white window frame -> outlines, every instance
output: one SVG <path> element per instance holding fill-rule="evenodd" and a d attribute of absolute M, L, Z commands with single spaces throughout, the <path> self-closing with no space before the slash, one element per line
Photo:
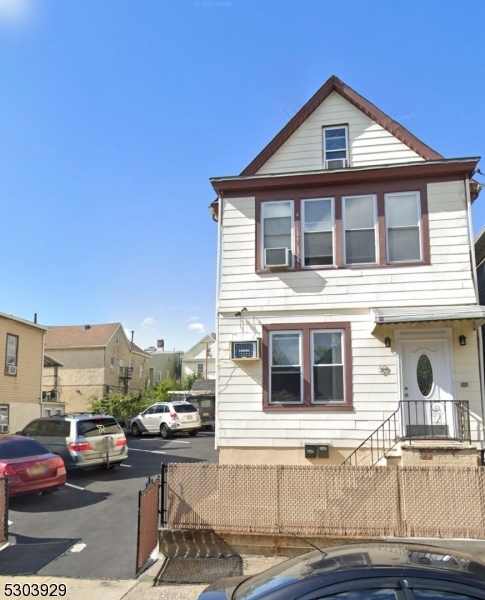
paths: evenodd
<path fill-rule="evenodd" d="M 269 368 L 268 391 L 268 404 L 284 404 L 284 406 L 299 406 L 304 404 L 304 368 L 303 359 L 304 355 L 303 350 L 303 331 L 298 329 L 290 329 L 286 330 L 275 330 L 269 332 L 269 359 L 268 364 Z M 283 335 L 286 334 L 299 334 L 299 345 L 300 389 L 300 396 L 301 400 L 298 402 L 272 402 L 272 387 L 271 385 L 272 379 L 273 340 L 274 336 Z"/>
<path fill-rule="evenodd" d="M 360 265 L 379 265 L 378 226 L 377 196 L 374 194 L 356 194 L 354 195 L 342 196 L 342 246 L 343 262 L 346 267 L 357 267 Z M 346 250 L 346 216 L 345 204 L 347 199 L 362 198 L 368 198 L 370 197 L 373 201 L 374 239 L 375 253 L 375 261 L 367 263 L 347 263 Z M 354 229 L 351 231 L 358 231 L 358 229 Z M 367 229 L 366 227 L 361 229 Z"/>
<path fill-rule="evenodd" d="M 124 361 L 123 359 L 119 359 L 119 370 L 120 374 L 124 373 Z"/>
<path fill-rule="evenodd" d="M 335 252 L 336 248 L 335 231 L 335 197 L 322 197 L 320 198 L 306 198 L 301 200 L 301 219 L 300 223 L 301 233 L 300 232 L 301 240 L 301 269 L 313 269 L 330 268 L 335 266 Z M 305 259 L 305 206 L 307 202 L 322 201 L 324 200 L 331 200 L 331 212 L 332 226 L 331 230 L 332 238 L 332 263 L 323 265 L 313 265 L 305 266 Z"/>
<path fill-rule="evenodd" d="M 311 387 L 311 403 L 316 405 L 335 404 L 339 403 L 344 405 L 346 401 L 346 376 L 345 353 L 345 330 L 336 328 L 337 329 L 310 329 L 310 365 Z M 340 333 L 341 341 L 341 347 L 342 363 L 332 363 L 332 366 L 342 366 L 343 388 L 343 398 L 339 400 L 332 399 L 328 400 L 315 400 L 314 383 L 314 375 L 313 371 L 314 367 L 314 335 L 317 333 Z M 317 368 L 326 368 L 326 366 L 319 367 L 317 364 Z"/>
<path fill-rule="evenodd" d="M 110 372 L 115 372 L 115 357 L 110 357 Z"/>
<path fill-rule="evenodd" d="M 143 364 L 140 364 L 139 375 L 140 378 L 144 377 L 143 376 Z"/>
<path fill-rule="evenodd" d="M 157 381 L 159 382 L 162 381 L 162 373 L 160 369 L 158 372 L 158 377 Z"/>
<path fill-rule="evenodd" d="M 204 364 L 202 363 L 197 363 L 197 373 L 204 373 Z"/>
<path fill-rule="evenodd" d="M 421 202 L 421 196 L 419 191 L 407 191 L 405 192 L 395 192 L 397 193 L 390 192 L 384 194 L 384 201 L 385 207 L 384 211 L 385 217 L 386 243 L 386 261 L 390 264 L 395 264 L 413 262 L 418 263 L 423 261 L 422 234 L 422 225 Z M 421 256 L 417 259 L 408 259 L 401 261 L 391 261 L 389 257 L 389 248 L 390 250 L 388 235 L 389 228 L 387 222 L 388 208 L 388 196 L 409 196 L 414 194 L 417 206 L 418 224 L 419 254 Z"/>
<path fill-rule="evenodd" d="M 119 341 L 120 339 L 118 333 L 116 336 L 116 344 L 119 345 Z"/>
<path fill-rule="evenodd" d="M 350 166 L 350 155 L 349 140 L 348 125 L 341 125 L 326 126 L 322 127 L 322 136 L 323 158 L 323 168 L 327 170 L 327 160 L 339 160 L 337 159 L 327 159 L 326 156 L 327 151 L 326 146 L 325 132 L 330 130 L 345 129 L 346 154 L 345 161 L 345 166 L 348 167 Z M 330 149 L 329 152 L 333 152 Z"/>
<path fill-rule="evenodd" d="M 295 265 L 295 211 L 294 200 L 278 200 L 274 201 L 266 201 L 261 203 L 260 228 L 260 252 L 261 262 L 260 262 L 262 269 L 268 269 L 270 268 L 265 266 L 264 251 L 264 243 L 265 211 L 265 206 L 269 205 L 273 205 L 277 203 L 285 203 L 290 205 L 290 216 L 291 220 L 290 235 L 291 245 L 290 249 L 291 253 L 291 264 L 288 268 L 294 269 Z"/>

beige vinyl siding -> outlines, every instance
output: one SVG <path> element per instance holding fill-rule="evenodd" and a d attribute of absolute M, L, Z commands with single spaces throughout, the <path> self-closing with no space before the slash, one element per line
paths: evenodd
<path fill-rule="evenodd" d="M 352 167 L 411 162 L 424 160 L 420 156 L 382 127 L 376 123 L 336 92 L 332 92 L 324 101 L 273 155 L 259 170 L 258 174 L 293 172 L 323 169 L 322 127 L 337 125 L 348 124 L 350 152 L 350 163 Z"/>
<path fill-rule="evenodd" d="M 382 267 L 359 269 L 330 269 L 255 274 L 255 198 L 226 199 L 224 213 L 223 258 L 220 303 L 220 311 L 240 311 L 242 297 L 244 306 L 253 311 L 304 309 L 308 310 L 347 308 L 475 303 L 468 245 L 464 182 L 449 182 L 428 185 L 429 225 L 431 264 L 426 266 Z M 234 237 L 247 240 L 241 243 L 234 241 Z"/>
<path fill-rule="evenodd" d="M 31 420 L 40 416 L 40 402 L 42 382 L 43 360 L 43 349 L 44 331 L 38 328 L 9 319 L 0 317 L 0 404 L 10 404 L 10 433 L 19 430 Z M 18 353 L 17 376 L 8 376 L 4 374 L 5 368 L 6 334 L 18 335 Z"/>

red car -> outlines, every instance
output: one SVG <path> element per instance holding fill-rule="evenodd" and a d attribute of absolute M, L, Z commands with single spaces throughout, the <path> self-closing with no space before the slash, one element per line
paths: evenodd
<path fill-rule="evenodd" d="M 1 435 L 0 440 L 0 477 L 8 476 L 9 496 L 30 493 L 47 493 L 55 491 L 66 482 L 66 470 L 62 458 L 53 453 L 36 441 L 22 436 L 12 435 Z"/>

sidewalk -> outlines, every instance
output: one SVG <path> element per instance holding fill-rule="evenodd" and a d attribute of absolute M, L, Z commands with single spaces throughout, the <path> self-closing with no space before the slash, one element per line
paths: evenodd
<path fill-rule="evenodd" d="M 65 584 L 68 592 L 63 597 L 67 600 L 181 600 L 196 600 L 208 584 L 194 585 L 154 585 L 154 581 L 162 566 L 164 560 L 159 560 L 136 580 L 96 580 L 52 577 L 30 576 L 0 576 L 0 599 L 6 598 L 6 584 L 19 584 L 22 589 L 22 585 L 47 584 L 50 590 L 54 590 L 56 585 L 59 594 L 59 584 Z M 243 568 L 244 574 L 251 575 L 262 571 L 286 559 L 282 557 L 252 557 L 243 557 Z M 21 593 L 22 597 L 29 597 L 34 594 Z"/>

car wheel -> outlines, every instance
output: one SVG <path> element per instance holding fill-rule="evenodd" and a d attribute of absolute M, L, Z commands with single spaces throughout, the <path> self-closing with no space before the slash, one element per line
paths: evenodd
<path fill-rule="evenodd" d="M 141 431 L 139 427 L 135 422 L 131 427 L 131 432 L 134 437 L 140 437 L 141 435 Z"/>
<path fill-rule="evenodd" d="M 162 424 L 160 430 L 160 434 L 163 439 L 167 439 L 172 436 L 169 428 L 166 424 Z"/>
<path fill-rule="evenodd" d="M 196 436 L 199 430 L 197 429 L 193 430 L 192 430 L 188 432 L 189 436 L 194 437 Z"/>

